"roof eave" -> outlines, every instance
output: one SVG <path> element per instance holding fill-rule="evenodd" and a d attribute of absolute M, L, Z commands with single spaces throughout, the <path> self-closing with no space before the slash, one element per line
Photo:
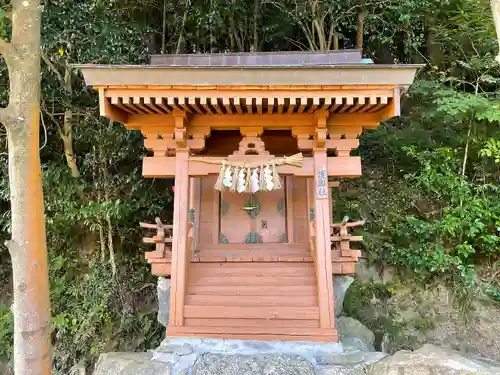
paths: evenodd
<path fill-rule="evenodd" d="M 130 65 L 98 65 L 81 64 L 72 66 L 82 71 L 87 85 L 96 87 L 119 86 L 215 86 L 265 86 L 348 85 L 393 85 L 405 88 L 413 83 L 416 72 L 425 65 L 389 65 L 367 64 L 352 64 L 321 66 L 199 66 L 192 67 L 180 66 Z"/>

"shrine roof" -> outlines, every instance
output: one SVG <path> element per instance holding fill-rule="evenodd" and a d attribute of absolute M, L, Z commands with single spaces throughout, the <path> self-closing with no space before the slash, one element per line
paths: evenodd
<path fill-rule="evenodd" d="M 87 84 L 99 90 L 101 114 L 130 125 L 139 116 L 169 114 L 178 109 L 198 115 L 253 114 L 312 114 L 320 109 L 341 115 L 348 114 L 362 114 L 374 117 L 373 124 L 399 113 L 400 94 L 412 84 L 416 73 L 423 65 L 396 64 L 392 65 L 375 64 L 369 59 L 363 59 L 360 52 L 356 50 L 320 52 L 291 52 L 181 55 L 152 55 L 150 65 L 105 65 L 95 64 L 73 65 L 81 70 Z"/>
<path fill-rule="evenodd" d="M 395 85 L 404 88 L 411 84 L 417 71 L 423 65 L 393 64 L 395 65 L 374 64 L 368 59 L 362 59 L 360 51 L 355 50 L 312 52 L 282 52 L 260 53 L 216 54 L 165 55 L 152 55 L 150 65 L 112 65 L 86 64 L 76 65 L 83 73 L 87 84 L 96 87 L 125 86 L 245 86 L 253 85 L 257 86 L 316 85 Z"/>

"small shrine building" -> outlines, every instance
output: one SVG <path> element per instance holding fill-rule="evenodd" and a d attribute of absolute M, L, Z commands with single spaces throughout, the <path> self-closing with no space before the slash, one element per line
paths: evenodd
<path fill-rule="evenodd" d="M 352 274 L 361 252 L 351 248 L 351 243 L 362 239 L 351 234 L 349 229 L 361 223 L 332 223 L 331 180 L 361 177 L 361 158 L 350 154 L 359 146 L 358 138 L 364 129 L 373 129 L 383 121 L 400 114 L 400 96 L 413 82 L 418 65 L 379 65 L 366 62 L 356 50 L 330 52 L 292 52 L 245 54 L 153 55 L 149 66 L 79 65 L 86 82 L 98 91 L 101 115 L 123 124 L 127 129 L 140 131 L 144 137 L 144 146 L 150 155 L 143 158 L 143 175 L 147 178 L 175 178 L 173 225 L 140 223 L 154 232 L 143 241 L 155 245 L 155 250 L 146 254 L 154 275 L 171 277 L 170 321 L 167 330 L 167 337 L 182 337 L 330 342 L 338 341 L 334 310 L 333 275 Z"/>

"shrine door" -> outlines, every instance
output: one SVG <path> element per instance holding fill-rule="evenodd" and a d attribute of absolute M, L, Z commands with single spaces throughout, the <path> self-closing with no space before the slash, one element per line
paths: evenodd
<path fill-rule="evenodd" d="M 285 189 L 275 190 L 277 191 L 265 192 L 257 192 L 251 196 L 247 193 L 241 193 L 225 192 L 221 193 L 220 208 L 220 237 L 219 242 L 232 244 L 245 243 L 272 243 L 287 242 L 286 208 L 285 197 Z M 244 207 L 252 206 L 257 207 L 251 211 L 245 210 Z"/>

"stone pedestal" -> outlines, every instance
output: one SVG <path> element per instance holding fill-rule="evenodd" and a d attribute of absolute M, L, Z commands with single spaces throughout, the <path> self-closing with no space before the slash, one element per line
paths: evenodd
<path fill-rule="evenodd" d="M 159 277 L 157 286 L 158 306 L 158 313 L 157 318 L 158 322 L 166 328 L 168 325 L 170 310 L 170 300 L 171 280 L 164 277 Z"/>

